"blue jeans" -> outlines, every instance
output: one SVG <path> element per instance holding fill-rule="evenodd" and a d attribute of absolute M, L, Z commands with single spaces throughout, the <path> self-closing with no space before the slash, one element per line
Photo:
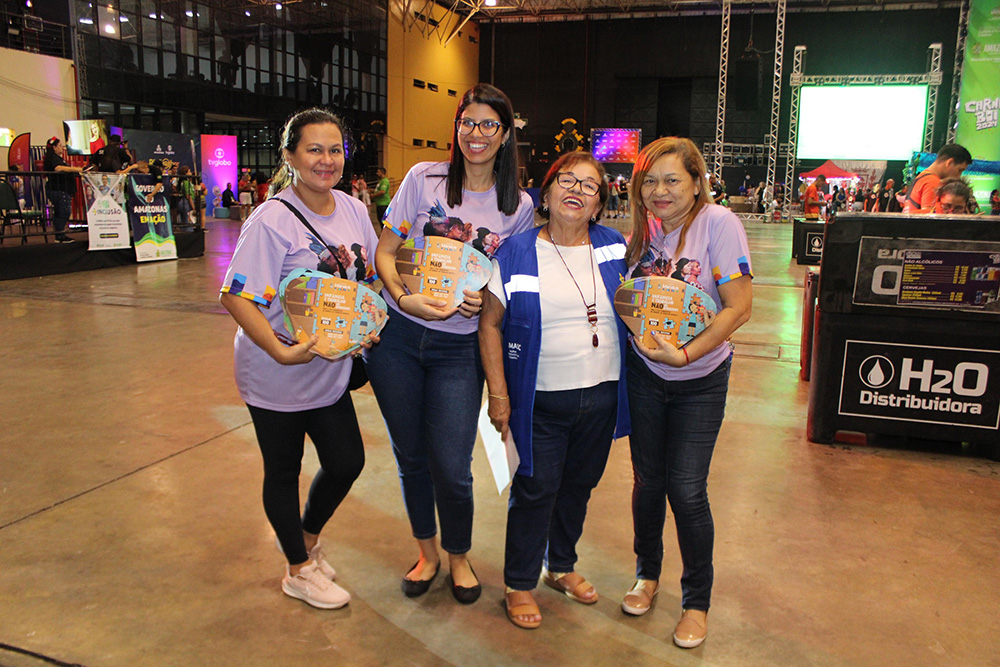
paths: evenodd
<path fill-rule="evenodd" d="M 484 380 L 479 354 L 478 334 L 453 334 L 432 330 L 410 320 L 390 308 L 390 319 L 380 337 L 381 341 L 367 354 L 367 373 L 388 430 L 399 473 L 404 501 L 415 539 L 428 539 L 436 536 L 435 506 L 441 523 L 441 546 L 450 554 L 462 554 L 470 551 L 473 516 L 473 501 L 471 463 Z"/>
<path fill-rule="evenodd" d="M 660 578 L 663 553 L 663 534 L 668 498 L 674 515 L 683 568 L 681 580 L 683 608 L 708 611 L 714 575 L 713 564 L 714 526 L 707 493 L 707 480 L 714 447 L 724 417 L 731 357 L 705 377 L 681 381 L 666 381 L 654 374 L 630 346 L 627 358 L 628 391 L 633 430 L 630 439 L 634 478 L 632 503 L 638 578 L 656 580 Z"/>
<path fill-rule="evenodd" d="M 71 193 L 51 189 L 47 191 L 47 196 L 53 207 L 53 225 L 56 237 L 60 238 L 64 237 L 68 222 L 71 215 L 73 195 Z"/>
<path fill-rule="evenodd" d="M 603 475 L 608 458 L 617 417 L 617 381 L 609 381 L 590 388 L 535 393 L 532 434 L 533 476 L 515 475 L 511 489 L 507 522 L 504 576 L 506 585 L 516 590 L 531 590 L 537 586 L 544 558 L 551 572 L 572 572 L 577 561 L 576 545 L 581 535 L 591 493 Z"/>

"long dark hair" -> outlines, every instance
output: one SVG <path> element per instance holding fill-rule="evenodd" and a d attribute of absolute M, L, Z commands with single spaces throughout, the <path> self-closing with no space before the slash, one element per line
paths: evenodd
<path fill-rule="evenodd" d="M 56 151 L 56 146 L 60 145 L 60 141 L 57 137 L 53 137 L 46 141 L 46 146 L 45 153 L 46 157 L 50 156 L 55 156 L 60 157 Z"/>
<path fill-rule="evenodd" d="M 518 160 L 516 145 L 516 131 L 512 106 L 508 97 L 499 89 L 489 84 L 479 83 L 464 94 L 455 114 L 455 121 L 459 119 L 466 108 L 473 104 L 482 104 L 491 107 L 497 114 L 502 125 L 501 130 L 509 133 L 507 140 L 501 146 L 496 156 L 493 169 L 495 177 L 498 210 L 507 215 L 512 215 L 518 209 L 520 189 L 517 182 Z M 461 206 L 465 181 L 465 167 L 464 158 L 459 145 L 458 124 L 454 124 L 452 144 L 447 181 L 447 200 L 450 207 Z"/>
<path fill-rule="evenodd" d="M 301 139 L 303 128 L 308 125 L 319 124 L 334 124 L 340 131 L 343 139 L 346 135 L 343 124 L 339 117 L 327 110 L 319 108 L 312 108 L 298 112 L 291 116 L 285 124 L 280 136 L 279 155 L 279 166 L 270 183 L 268 195 L 273 196 L 292 183 L 292 172 L 284 157 L 284 150 L 291 152 L 295 151 Z"/>

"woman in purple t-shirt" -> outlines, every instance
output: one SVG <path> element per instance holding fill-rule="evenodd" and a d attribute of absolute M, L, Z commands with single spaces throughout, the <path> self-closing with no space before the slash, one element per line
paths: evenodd
<path fill-rule="evenodd" d="M 388 428 L 400 476 L 404 501 L 420 556 L 401 581 L 402 590 L 409 598 L 424 594 L 440 570 L 435 509 L 441 524 L 441 547 L 448 553 L 452 593 L 459 602 L 469 604 L 479 598 L 482 589 L 466 555 L 471 548 L 473 513 L 471 462 L 484 379 L 479 356 L 477 329 L 482 300 L 479 292 L 465 291 L 465 299 L 458 307 L 406 290 L 395 266 L 395 253 L 405 240 L 428 236 L 445 236 L 463 241 L 488 255 L 508 236 L 533 226 L 532 199 L 517 186 L 517 156 L 513 110 L 506 95 L 489 84 L 479 84 L 463 95 L 455 118 L 450 162 L 417 164 L 408 172 L 388 207 L 375 261 L 391 313 L 379 345 L 367 354 L 369 378 Z"/>
<path fill-rule="evenodd" d="M 648 611 L 659 588 L 663 551 L 663 534 L 667 498 L 673 511 L 684 569 L 682 577 L 682 616 L 674 632 L 674 642 L 683 649 L 698 646 L 705 638 L 713 575 L 714 528 L 707 493 L 707 480 L 712 453 L 724 415 L 732 350 L 727 339 L 750 317 L 752 298 L 749 253 L 742 223 L 729 209 L 713 204 L 704 162 L 693 141 L 672 137 L 655 140 L 641 151 L 633 171 L 633 233 L 625 255 L 632 277 L 652 274 L 650 267 L 674 265 L 673 276 L 702 289 L 715 301 L 717 313 L 707 328 L 680 349 L 657 337 L 658 347 L 649 349 L 633 337 L 626 364 L 632 431 L 630 442 L 634 473 L 633 508 L 637 580 L 621 605 L 627 614 L 642 615 Z"/>
<path fill-rule="evenodd" d="M 276 296 L 278 285 L 296 268 L 314 269 L 362 283 L 374 275 L 369 262 L 378 243 L 365 206 L 348 194 L 332 189 L 341 179 L 345 160 L 343 130 L 336 116 L 319 108 L 296 113 L 288 122 L 281 136 L 282 165 L 272 182 L 272 197 L 256 208 L 242 227 L 240 237 L 223 284 L 220 301 L 239 325 L 234 344 L 235 376 L 240 395 L 249 408 L 264 463 L 263 504 L 288 564 L 281 588 L 288 595 L 325 610 L 347 605 L 351 595 L 332 581 L 337 574 L 324 557 L 318 536 L 364 468 L 363 444 L 348 385 L 352 367 L 350 356 L 332 362 L 310 352 L 317 338 L 297 343 L 286 333 L 281 301 Z M 306 433 L 314 444 L 320 465 L 311 485 L 304 513 L 300 515 L 299 479 Z M 311 229 L 293 212 L 293 208 L 311 225 Z"/>

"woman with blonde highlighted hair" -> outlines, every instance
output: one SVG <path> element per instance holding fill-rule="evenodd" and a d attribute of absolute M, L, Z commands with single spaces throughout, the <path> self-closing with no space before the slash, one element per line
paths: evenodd
<path fill-rule="evenodd" d="M 746 236 L 740 221 L 729 209 L 712 203 L 704 161 L 690 139 L 672 137 L 658 139 L 644 148 L 635 165 L 632 181 L 633 232 L 626 254 L 630 277 L 648 274 L 648 267 L 674 266 L 685 281 L 705 291 L 714 302 L 717 313 L 705 330 L 680 348 L 654 335 L 658 346 L 649 349 L 634 337 L 626 359 L 628 396 L 632 425 L 630 444 L 634 472 L 633 505 L 637 582 L 624 598 L 622 608 L 626 614 L 641 615 L 648 612 L 659 589 L 667 499 L 673 511 L 682 561 L 682 614 L 673 636 L 675 644 L 686 649 L 700 645 L 705 638 L 713 577 L 714 526 L 707 496 L 707 481 L 712 454 L 724 416 L 732 354 L 728 339 L 750 317 L 752 300 L 750 260 Z"/>

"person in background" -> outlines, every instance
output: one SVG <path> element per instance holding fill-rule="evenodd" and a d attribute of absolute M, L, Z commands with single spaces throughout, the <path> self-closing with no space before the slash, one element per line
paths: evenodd
<path fill-rule="evenodd" d="M 378 181 L 377 185 L 370 193 L 370 200 L 376 207 L 376 218 L 381 226 L 384 220 L 385 214 L 391 200 L 389 193 L 390 187 L 390 182 L 385 167 L 379 166 L 376 170 Z"/>
<path fill-rule="evenodd" d="M 270 178 L 262 171 L 258 171 L 255 176 L 256 184 L 256 192 L 257 206 L 267 200 L 270 186 Z"/>
<path fill-rule="evenodd" d="M 109 137 L 109 143 L 101 148 L 91 156 L 90 162 L 99 172 L 128 173 L 133 162 L 130 154 L 121 144 L 121 136 L 114 134 Z"/>
<path fill-rule="evenodd" d="M 77 177 L 73 175 L 83 173 L 82 167 L 69 166 L 66 161 L 67 152 L 65 143 L 54 136 L 47 141 L 43 163 L 43 171 L 57 172 L 47 177 L 46 194 L 53 207 L 53 225 L 56 241 L 60 243 L 66 243 L 74 241 L 65 234 L 72 209 L 72 201 L 77 189 Z"/>
<path fill-rule="evenodd" d="M 257 208 L 243 226 L 221 289 L 220 301 L 239 326 L 234 343 L 235 378 L 240 395 L 248 407 L 264 462 L 263 505 L 287 564 L 281 584 L 283 593 L 320 609 L 335 609 L 348 604 L 351 595 L 333 581 L 338 573 L 325 559 L 319 535 L 365 466 L 363 444 L 348 384 L 354 362 L 350 355 L 331 362 L 310 352 L 318 339 L 291 340 L 286 330 L 282 305 L 274 291 L 294 269 L 326 269 L 326 258 L 339 249 L 358 247 L 359 262 L 345 267 L 347 279 L 366 283 L 375 277 L 369 259 L 378 243 L 365 208 L 349 196 L 332 188 L 340 179 L 345 162 L 343 125 L 337 117 L 324 109 L 310 109 L 291 116 L 280 136 L 281 162 L 272 187 L 274 197 Z M 306 434 L 315 446 L 320 466 L 312 482 L 304 511 L 300 516 L 299 481 Z M 312 224 L 310 230 L 298 215 Z"/>
<path fill-rule="evenodd" d="M 237 202 L 236 196 L 232 189 L 232 184 L 227 181 L 226 187 L 222 194 L 222 198 L 221 205 L 227 209 L 233 207 Z"/>
<path fill-rule="evenodd" d="M 867 212 L 876 212 L 880 209 L 878 208 L 879 200 L 879 193 L 880 185 L 876 183 L 870 190 L 866 191 L 863 207 L 863 210 Z"/>
<path fill-rule="evenodd" d="M 934 212 L 937 207 L 937 192 L 940 185 L 943 180 L 960 178 L 965 169 L 972 163 L 972 157 L 968 150 L 959 144 L 947 144 L 939 150 L 933 163 L 916 177 L 911 185 L 903 207 L 903 212 L 913 214 L 925 214 Z"/>
<path fill-rule="evenodd" d="M 970 204 L 974 201 L 972 189 L 965 179 L 959 178 L 942 180 L 936 193 L 937 203 L 934 212 L 942 214 L 968 214 L 973 213 Z"/>
<path fill-rule="evenodd" d="M 482 397 L 483 378 L 477 332 L 482 299 L 479 292 L 466 290 L 459 306 L 418 293 L 408 292 L 395 266 L 396 252 L 405 240 L 452 234 L 469 245 L 491 236 L 490 246 L 482 246 L 485 254 L 509 236 L 532 227 L 534 218 L 530 196 L 517 187 L 518 160 L 513 110 L 506 94 L 489 84 L 478 84 L 462 96 L 453 123 L 452 149 L 449 162 L 419 162 L 405 176 L 387 213 L 375 260 L 390 316 L 379 345 L 367 354 L 370 383 L 387 426 L 400 477 L 404 503 L 419 556 L 401 580 L 401 589 L 408 598 L 425 594 L 442 567 L 437 540 L 439 518 L 441 547 L 448 555 L 452 594 L 460 604 L 476 602 L 482 587 L 467 557 L 472 546 L 473 500 L 471 461 Z M 380 168 L 381 182 L 388 182 Z"/>
<path fill-rule="evenodd" d="M 894 180 L 889 178 L 879 192 L 878 211 L 883 212 L 892 212 L 892 206 L 895 201 Z"/>
<path fill-rule="evenodd" d="M 617 179 L 612 178 L 608 184 L 609 186 L 609 194 L 607 206 L 608 217 L 617 219 L 619 216 L 619 203 L 620 203 Z"/>
<path fill-rule="evenodd" d="M 806 188 L 803 199 L 803 209 L 804 217 L 808 220 L 814 220 L 819 218 L 821 206 L 825 205 L 825 199 L 821 193 L 822 193 L 826 185 L 826 180 L 825 175 L 821 174 L 814 179 Z"/>
<path fill-rule="evenodd" d="M 990 192 L 989 201 L 991 209 L 990 215 L 996 216 L 1000 216 L 1000 190 L 995 189 Z"/>
<path fill-rule="evenodd" d="M 540 214 L 548 223 L 512 237 L 497 251 L 479 329 L 480 348 L 487 380 L 490 421 L 505 439 L 510 430 L 521 460 L 511 487 L 507 522 L 504 576 L 508 620 L 520 628 L 533 629 L 542 621 L 533 593 L 539 580 L 578 603 L 596 604 L 598 592 L 576 569 L 576 545 L 582 534 L 588 501 L 605 470 L 613 439 L 629 433 L 629 417 L 623 377 L 627 330 L 613 309 L 614 293 L 625 277 L 624 238 L 616 230 L 596 224 L 609 193 L 603 166 L 588 152 L 569 152 L 555 162 L 542 182 Z M 515 348 L 520 352 L 513 358 L 504 351 Z"/>
<path fill-rule="evenodd" d="M 251 183 L 251 179 L 249 170 L 244 170 L 241 175 L 238 185 L 239 199 L 241 219 L 246 219 L 253 207 L 253 187 Z"/>
<path fill-rule="evenodd" d="M 181 165 L 177 170 L 177 183 L 176 192 L 180 194 L 180 199 L 178 200 L 176 224 L 184 226 L 194 224 L 191 215 L 195 208 L 195 185 L 191 176 L 191 169 L 186 165 Z"/>
<path fill-rule="evenodd" d="M 713 302 L 718 312 L 701 333 L 680 348 L 656 336 L 656 347 L 648 348 L 636 337 L 627 355 L 628 398 L 632 424 L 630 440 L 634 478 L 632 502 L 637 581 L 621 602 L 624 613 L 634 615 L 647 614 L 660 587 L 666 507 L 668 499 L 676 524 L 677 540 L 683 562 L 681 616 L 672 637 L 677 646 L 693 649 L 705 640 L 714 575 L 713 552 L 715 531 L 707 491 L 709 466 L 724 416 L 733 349 L 728 340 L 750 318 L 752 302 L 752 272 L 746 235 L 739 219 L 729 210 L 712 203 L 703 159 L 693 141 L 669 136 L 646 145 L 635 163 L 633 178 L 637 191 L 632 210 L 632 234 L 625 254 L 631 277 L 639 267 L 658 261 L 706 267 L 698 284 Z"/>

